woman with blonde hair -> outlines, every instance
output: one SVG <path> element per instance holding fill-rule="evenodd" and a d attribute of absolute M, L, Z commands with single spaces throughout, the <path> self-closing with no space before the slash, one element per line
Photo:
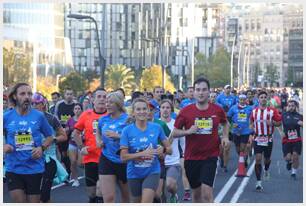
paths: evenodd
<path fill-rule="evenodd" d="M 118 152 L 120 148 L 120 139 L 121 133 L 123 129 L 126 125 L 126 121 L 128 117 L 125 110 L 124 105 L 124 100 L 122 94 L 118 92 L 112 92 L 107 95 L 106 102 L 106 107 L 108 115 L 100 118 L 98 124 L 97 134 L 96 136 L 97 146 L 103 148 L 101 154 L 99 162 L 99 187 L 103 197 L 105 203 L 110 203 L 115 202 L 116 186 L 117 179 L 118 180 L 121 193 L 121 202 L 129 202 L 129 197 L 127 181 L 126 174 L 126 163 L 121 160 Z"/>

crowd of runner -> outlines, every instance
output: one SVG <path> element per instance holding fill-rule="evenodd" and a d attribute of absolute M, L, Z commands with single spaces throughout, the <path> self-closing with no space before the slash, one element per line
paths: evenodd
<path fill-rule="evenodd" d="M 222 172 L 227 172 L 230 157 L 231 141 L 235 145 L 237 156 L 244 156 L 246 168 L 254 155 L 255 162 L 255 173 L 257 180 L 255 188 L 259 192 L 263 190 L 262 180 L 269 180 L 270 175 L 269 170 L 270 165 L 274 131 L 278 130 L 282 138 L 283 157 L 293 180 L 297 180 L 297 173 L 302 145 L 301 129 L 303 122 L 301 111 L 302 95 L 297 90 L 257 88 L 237 91 L 228 84 L 221 89 L 210 88 L 209 80 L 200 77 L 184 92 L 180 90 L 173 93 L 167 92 L 159 85 L 151 92 L 134 91 L 129 99 L 125 96 L 124 87 L 109 92 L 100 87 L 76 98 L 73 88 L 66 88 L 62 98 L 59 92 L 52 92 L 52 101 L 49 103 L 45 96 L 40 93 L 32 93 L 32 89 L 27 83 L 19 83 L 13 86 L 3 98 L 4 166 L 5 170 L 4 177 L 12 202 L 51 202 L 51 187 L 55 184 L 63 183 L 79 188 L 78 171 L 84 168 L 86 191 L 89 203 L 108 202 L 116 202 L 116 186 L 120 189 L 120 202 L 158 203 L 163 202 L 177 203 L 181 201 L 204 202 L 214 202 L 213 187 L 219 165 Z M 183 199 L 178 199 L 178 182 L 183 181 L 184 192 Z M 171 195 L 168 199 L 165 195 L 165 190 Z"/>

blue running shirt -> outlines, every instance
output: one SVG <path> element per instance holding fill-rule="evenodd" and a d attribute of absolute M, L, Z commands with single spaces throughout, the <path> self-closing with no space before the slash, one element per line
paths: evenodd
<path fill-rule="evenodd" d="M 127 147 L 129 153 L 135 153 L 140 152 L 148 148 L 152 148 L 156 149 L 159 141 L 165 141 L 166 137 L 163 130 L 160 125 L 152 122 L 147 122 L 147 127 L 145 131 L 140 130 L 135 124 L 135 123 L 128 126 L 123 129 L 120 141 L 120 147 Z M 127 178 L 129 179 L 138 178 L 142 178 L 146 177 L 151 174 L 156 174 L 160 173 L 160 164 L 157 155 L 152 159 L 129 160 L 127 164 Z"/>

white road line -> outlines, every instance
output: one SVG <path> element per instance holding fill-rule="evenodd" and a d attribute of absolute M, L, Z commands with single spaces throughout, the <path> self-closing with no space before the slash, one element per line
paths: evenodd
<path fill-rule="evenodd" d="M 230 201 L 230 203 L 236 203 L 238 200 L 240 196 L 243 192 L 243 191 L 247 184 L 250 179 L 250 177 L 254 171 L 255 164 L 255 160 L 254 160 L 251 166 L 248 170 L 247 175 L 249 177 L 244 177 L 244 178 L 234 195 Z"/>
<path fill-rule="evenodd" d="M 51 190 L 58 188 L 65 185 L 65 183 L 61 183 L 61 184 L 56 185 L 52 187 L 51 186 Z M 78 180 L 82 179 L 86 176 L 81 176 L 77 178 L 79 179 Z M 74 180 L 70 180 L 69 183 L 72 183 L 73 181 Z"/>
<path fill-rule="evenodd" d="M 214 201 L 216 203 L 220 203 L 223 199 L 231 187 L 234 183 L 237 178 L 235 175 L 236 175 L 237 171 L 237 169 L 227 182 L 219 193 L 216 197 Z"/>

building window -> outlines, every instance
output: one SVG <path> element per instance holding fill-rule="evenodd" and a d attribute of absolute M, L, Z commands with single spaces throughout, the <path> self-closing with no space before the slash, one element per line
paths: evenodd
<path fill-rule="evenodd" d="M 135 32 L 131 32 L 131 39 L 133 40 L 137 39 L 136 38 Z"/>
<path fill-rule="evenodd" d="M 132 14 L 131 18 L 131 22 L 134 23 L 135 23 L 135 14 Z"/>

